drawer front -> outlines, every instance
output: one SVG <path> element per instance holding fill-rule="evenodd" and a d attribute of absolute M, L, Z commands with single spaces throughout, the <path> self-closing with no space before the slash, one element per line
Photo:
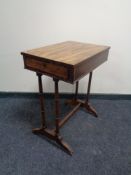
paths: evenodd
<path fill-rule="evenodd" d="M 24 57 L 25 68 L 36 71 L 39 71 L 46 74 L 50 76 L 54 76 L 64 79 L 62 80 L 67 80 L 68 78 L 68 69 L 66 67 L 59 65 L 54 64 L 52 63 L 44 62 L 30 58 L 26 57 L 25 59 Z"/>

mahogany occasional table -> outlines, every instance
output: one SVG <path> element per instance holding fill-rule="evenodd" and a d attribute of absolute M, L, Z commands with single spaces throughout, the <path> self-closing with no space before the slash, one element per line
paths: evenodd
<path fill-rule="evenodd" d="M 107 60 L 108 54 L 110 47 L 106 46 L 97 45 L 77 42 L 71 41 L 64 42 L 39 48 L 20 53 L 23 55 L 25 68 L 34 71 L 38 75 L 39 92 L 41 111 L 41 127 L 39 128 L 33 129 L 33 133 L 38 134 L 42 134 L 51 139 L 57 142 L 68 154 L 72 155 L 73 152 L 69 145 L 64 141 L 60 134 L 60 129 L 65 123 L 80 107 L 84 107 L 89 113 L 96 117 L 97 117 L 97 114 L 93 107 L 89 103 L 89 97 L 91 84 L 92 74 L 93 70 Z M 55 129 L 48 129 L 46 123 L 45 112 L 43 92 L 42 81 L 41 77 L 43 74 L 52 77 L 54 82 L 55 94 Z M 75 95 L 73 99 L 66 102 L 74 106 L 73 110 L 68 113 L 63 119 L 60 119 L 60 115 L 59 96 L 58 84 L 59 80 L 61 80 L 70 83 L 76 83 Z M 78 94 L 79 80 L 83 77 L 88 74 L 89 72 L 89 78 L 87 91 L 87 95 L 85 101 L 79 100 L 77 97 Z"/>

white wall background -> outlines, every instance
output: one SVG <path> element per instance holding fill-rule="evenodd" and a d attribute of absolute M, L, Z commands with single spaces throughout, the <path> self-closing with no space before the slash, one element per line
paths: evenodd
<path fill-rule="evenodd" d="M 0 91 L 30 91 L 32 92 L 37 91 L 37 79 L 35 73 L 23 69 L 23 61 L 20 52 L 29 49 L 67 40 L 74 40 L 84 42 L 108 45 L 111 46 L 109 61 L 105 63 L 94 71 L 94 75 L 93 79 L 92 88 L 92 93 L 118 93 L 125 94 L 131 93 L 131 0 L 63 0 L 0 0 Z M 43 76 L 44 84 L 44 90 L 47 92 L 53 92 L 53 84 L 52 79 Z M 74 90 L 74 86 L 61 82 L 60 87 L 60 92 L 71 92 Z M 80 92 L 85 93 L 87 84 L 87 77 L 86 77 L 80 81 Z"/>

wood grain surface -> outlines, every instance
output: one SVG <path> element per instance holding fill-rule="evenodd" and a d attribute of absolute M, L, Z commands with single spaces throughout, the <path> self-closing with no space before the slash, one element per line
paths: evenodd
<path fill-rule="evenodd" d="M 64 42 L 47 46 L 35 49 L 34 49 L 24 52 L 26 54 L 33 55 L 42 58 L 52 60 L 58 62 L 64 63 L 66 64 L 75 65 L 97 54 L 107 49 L 109 49 L 109 46 L 104 46 L 92 44 L 83 43 L 71 41 L 68 41 Z"/>
<path fill-rule="evenodd" d="M 99 66 L 104 62 L 107 60 L 110 46 L 103 46 L 99 45 L 82 43 L 78 42 L 70 41 L 60 43 L 56 44 L 35 49 L 20 53 L 23 55 L 25 68 L 30 70 L 44 74 L 67 82 L 73 83 L 92 71 Z"/>

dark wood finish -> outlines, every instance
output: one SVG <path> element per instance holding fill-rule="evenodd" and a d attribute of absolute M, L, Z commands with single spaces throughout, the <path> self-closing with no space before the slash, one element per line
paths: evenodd
<path fill-rule="evenodd" d="M 91 85 L 92 76 L 92 72 L 89 73 L 89 78 L 87 91 L 86 101 L 88 104 L 89 100 L 89 97 Z"/>
<path fill-rule="evenodd" d="M 74 107 L 75 108 L 71 110 L 59 123 L 59 128 L 61 128 L 70 118 L 79 108 L 81 104 L 79 103 Z"/>
<path fill-rule="evenodd" d="M 36 129 L 32 129 L 32 132 L 35 134 L 40 134 L 44 135 L 49 138 L 55 141 L 56 139 L 56 137 L 55 132 L 52 131 L 48 129 L 40 128 L 34 128 Z"/>
<path fill-rule="evenodd" d="M 60 129 L 80 107 L 87 109 L 85 110 L 97 118 L 98 116 L 95 110 L 89 103 L 89 98 L 91 85 L 92 75 L 92 71 L 97 67 L 107 60 L 109 49 L 111 47 L 105 46 L 101 46 L 92 44 L 88 44 L 70 41 L 57 44 L 36 49 L 20 53 L 23 55 L 25 68 L 36 72 L 38 77 L 39 91 L 41 111 L 41 127 L 33 129 L 32 132 L 35 134 L 42 134 L 47 137 L 56 142 L 60 145 L 62 149 L 66 151 L 71 156 L 73 152 L 68 144 L 64 142 L 63 138 L 60 135 Z M 45 112 L 43 94 L 42 80 L 41 77 L 44 74 L 53 77 L 54 82 L 55 94 L 55 128 L 51 130 L 47 129 L 45 116 Z M 76 82 L 75 97 L 71 100 L 67 100 L 66 104 L 74 105 L 74 107 L 64 118 L 60 120 L 60 111 L 59 96 L 59 92 L 58 83 L 60 79 L 66 82 L 72 83 Z M 88 74 L 89 72 L 89 78 L 87 90 L 87 95 L 85 101 L 78 99 L 79 79 Z"/>
<path fill-rule="evenodd" d="M 76 81 L 74 80 L 78 80 L 80 79 L 92 71 L 106 61 L 108 57 L 109 49 L 108 49 L 104 50 L 105 51 L 99 53 L 96 55 L 95 55 L 88 59 L 83 61 L 80 63 L 79 64 L 75 65 L 74 72 L 74 76 L 73 80 Z"/>
<path fill-rule="evenodd" d="M 56 125 L 56 129 L 55 132 L 56 130 L 56 135 L 59 136 L 59 124 L 60 118 L 59 117 L 60 113 L 60 109 L 59 104 L 60 106 L 59 101 L 59 97 L 58 86 L 58 82 L 59 80 L 58 79 L 54 79 L 55 87 L 55 113 L 56 117 L 55 121 Z"/>
<path fill-rule="evenodd" d="M 67 41 L 62 43 L 57 44 L 36 49 L 20 53 L 23 55 L 25 68 L 28 69 L 35 71 L 40 72 L 49 76 L 51 76 L 67 82 L 73 83 L 93 70 L 107 60 L 109 49 L 110 47 L 106 46 L 102 46 L 93 44 L 80 43 L 80 42 Z"/>
<path fill-rule="evenodd" d="M 41 125 L 42 128 L 46 128 L 46 124 L 45 115 L 44 103 L 43 90 L 42 81 L 41 76 L 43 76 L 39 73 L 37 73 L 38 78 L 39 92 L 40 103 L 41 111 L 41 123 L 42 127 Z"/>
<path fill-rule="evenodd" d="M 53 81 L 54 79 L 55 91 L 55 112 L 56 116 L 55 121 L 55 126 L 56 128 L 52 130 L 47 129 L 46 126 L 45 117 L 44 108 L 43 104 L 44 106 L 43 95 L 42 97 L 43 93 L 42 82 L 41 78 L 41 74 L 39 73 L 37 73 L 39 85 L 40 99 L 41 109 L 42 123 L 41 121 L 42 125 L 40 128 L 36 128 L 31 131 L 35 134 L 40 134 L 44 135 L 49 138 L 57 142 L 61 147 L 62 148 L 70 155 L 72 155 L 73 151 L 70 147 L 63 139 L 60 135 L 60 131 L 59 131 L 62 126 L 65 122 L 63 124 L 59 117 L 60 112 L 59 101 L 59 95 L 58 84 L 59 80 L 54 78 Z M 73 111 L 72 115 L 74 113 Z M 65 118 L 67 118 L 66 116 Z"/>
<path fill-rule="evenodd" d="M 65 151 L 70 155 L 74 154 L 73 153 L 73 151 L 69 145 L 64 141 L 62 137 L 58 136 L 57 136 L 55 131 L 52 131 L 48 129 L 40 128 L 36 128 L 31 131 L 35 134 L 41 134 L 45 136 L 59 144 L 64 151 Z"/>
<path fill-rule="evenodd" d="M 75 105 L 75 106 L 79 104 L 80 104 L 80 107 L 84 107 L 88 113 L 92 114 L 94 117 L 98 117 L 98 115 L 96 111 L 91 105 L 91 104 L 85 102 L 85 101 L 77 99 L 78 100 L 72 99 L 70 99 L 66 101 L 66 104 Z"/>
<path fill-rule="evenodd" d="M 75 100 L 77 100 L 78 92 L 79 85 L 79 81 L 76 82 L 76 83 L 75 96 Z"/>
<path fill-rule="evenodd" d="M 53 75 L 64 80 L 68 79 L 68 69 L 63 66 L 54 64 L 49 62 L 41 62 L 40 60 L 36 60 L 29 57 L 26 57 L 25 60 L 25 68 L 30 69 L 36 71 L 38 71 L 44 73 L 48 75 Z"/>

